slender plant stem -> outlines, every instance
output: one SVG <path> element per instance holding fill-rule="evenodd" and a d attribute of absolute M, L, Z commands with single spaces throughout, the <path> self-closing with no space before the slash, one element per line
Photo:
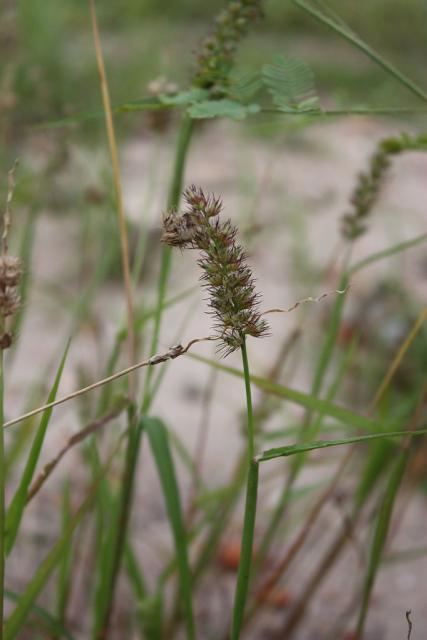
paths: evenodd
<path fill-rule="evenodd" d="M 248 464 L 250 465 L 255 454 L 254 433 L 253 408 L 252 405 L 251 386 L 249 366 L 246 345 L 246 341 L 244 341 L 241 348 L 243 367 L 245 386 L 247 409 L 247 437 L 248 439 L 247 446 Z"/>
<path fill-rule="evenodd" d="M 247 410 L 247 449 L 248 465 L 246 491 L 245 511 L 241 545 L 241 552 L 236 587 L 231 628 L 231 640 L 238 640 L 242 628 L 246 601 L 250 580 L 250 574 L 256 514 L 259 470 L 258 464 L 254 459 L 255 452 L 254 439 L 253 411 L 252 404 L 250 375 L 245 338 L 241 347 L 244 374 Z"/>
<path fill-rule="evenodd" d="M 177 208 L 179 205 L 183 184 L 184 174 L 188 152 L 193 132 L 193 120 L 185 113 L 182 118 L 181 124 L 178 136 L 174 167 L 169 191 L 168 202 L 168 208 Z M 171 267 L 172 259 L 171 248 L 164 245 L 157 290 L 157 305 L 155 310 L 153 335 L 150 347 L 150 357 L 156 352 L 160 334 L 161 322 L 167 290 L 167 286 Z M 152 371 L 148 371 L 146 378 L 142 406 L 143 413 L 147 413 L 151 402 L 151 391 Z"/>
<path fill-rule="evenodd" d="M 4 596 L 4 584 L 5 562 L 4 542 L 5 508 L 5 477 L 4 472 L 5 468 L 4 443 L 4 430 L 2 426 L 0 438 L 0 640 L 3 640 L 3 618 Z M 4 421 L 4 372 L 3 351 L 0 349 L 0 420 L 2 425 Z"/>
<path fill-rule="evenodd" d="M 337 23 L 313 7 L 308 4 L 303 0 L 292 0 L 293 3 L 336 32 L 353 45 L 362 51 L 373 61 L 381 67 L 401 84 L 403 85 L 419 98 L 426 102 L 427 100 L 427 95 L 425 91 L 414 83 L 413 81 L 401 72 L 393 65 L 386 60 L 378 53 L 353 33 L 347 27 Z"/>
<path fill-rule="evenodd" d="M 115 588 L 125 545 L 127 531 L 131 510 L 132 499 L 142 434 L 142 423 L 138 422 L 129 433 L 125 462 L 125 472 L 121 489 L 118 525 L 114 542 L 112 570 L 107 601 L 103 614 L 103 621 L 99 635 L 99 640 L 107 637 L 109 623 L 114 596 Z M 179 203 L 186 160 L 193 128 L 191 119 L 184 115 L 179 134 L 174 167 L 169 196 L 169 205 L 177 207 Z M 156 352 L 167 289 L 167 284 L 171 266 L 171 253 L 169 248 L 164 247 L 158 286 L 158 296 L 151 347 L 151 356 Z M 146 377 L 142 405 L 142 412 L 147 413 L 151 403 L 151 382 L 152 374 L 150 366 Z M 130 410 L 130 420 L 134 420 L 137 416 Z"/>

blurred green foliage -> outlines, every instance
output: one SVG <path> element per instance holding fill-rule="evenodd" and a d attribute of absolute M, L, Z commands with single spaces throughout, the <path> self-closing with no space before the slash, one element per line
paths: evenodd
<path fill-rule="evenodd" d="M 9 129 L 16 131 L 20 125 L 44 122 L 76 113 L 100 109 L 99 90 L 87 3 L 68 0 L 41 3 L 36 0 L 5 0 L 0 27 L 0 90 L 12 98 L 0 105 L 0 121 L 6 111 Z M 225 5 L 224 0 L 202 3 L 191 0 L 124 0 L 119 3 L 97 3 L 97 8 L 112 97 L 115 104 L 139 98 L 147 94 L 147 84 L 161 74 L 184 87 L 190 79 L 193 54 L 216 13 Z M 366 59 L 290 2 L 267 0 L 265 4 L 265 18 L 243 45 L 240 57 L 246 67 L 258 67 L 269 62 L 275 54 L 300 56 L 313 66 L 319 91 L 339 101 L 377 105 L 393 100 L 397 103 L 412 99 Z M 427 4 L 419 0 L 372 0 L 362 6 L 352 0 L 330 0 L 328 5 L 371 45 L 377 48 L 416 80 L 422 79 L 423 65 L 417 63 L 423 58 L 427 32 Z M 93 122 L 84 129 L 85 133 L 98 130 Z"/>

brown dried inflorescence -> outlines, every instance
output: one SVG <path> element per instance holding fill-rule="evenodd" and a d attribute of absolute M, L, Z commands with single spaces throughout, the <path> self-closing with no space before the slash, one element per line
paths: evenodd
<path fill-rule="evenodd" d="M 255 289 L 255 283 L 244 249 L 236 242 L 237 230 L 230 220 L 222 221 L 218 217 L 222 209 L 222 201 L 211 194 L 206 196 L 201 188 L 192 186 L 183 193 L 188 207 L 182 215 L 173 210 L 167 213 L 163 220 L 164 232 L 161 241 L 169 245 L 200 250 L 201 254 L 198 263 L 203 272 L 201 278 L 209 293 L 209 302 L 210 312 L 215 319 L 215 330 L 221 342 L 220 351 L 227 355 L 242 346 L 245 336 L 262 337 L 268 334 L 268 325 L 262 318 L 259 309 L 260 298 Z"/>
<path fill-rule="evenodd" d="M 5 212 L 3 218 L 3 232 L 1 238 L 0 271 L 0 351 L 10 347 L 12 343 L 12 334 L 7 328 L 7 320 L 18 311 L 20 304 L 20 296 L 18 291 L 22 275 L 21 259 L 8 255 L 8 235 L 11 222 L 11 213 L 10 208 L 13 194 L 14 184 L 14 174 L 16 167 L 16 162 L 8 175 L 8 188 Z"/>

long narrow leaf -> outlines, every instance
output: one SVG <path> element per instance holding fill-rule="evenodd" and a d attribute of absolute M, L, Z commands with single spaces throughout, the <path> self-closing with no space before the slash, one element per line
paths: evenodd
<path fill-rule="evenodd" d="M 71 590 L 72 559 L 73 545 L 69 544 L 61 559 L 58 572 L 57 593 L 57 603 L 56 607 L 58 619 L 61 623 L 65 623 L 66 617 L 67 607 Z M 62 504 L 62 531 L 65 533 L 70 523 L 72 516 L 71 512 L 70 489 L 70 482 L 66 480 L 63 487 Z"/>
<path fill-rule="evenodd" d="M 7 512 L 5 524 L 6 531 L 5 550 L 6 554 L 9 554 L 13 547 L 19 528 L 23 513 L 27 500 L 27 495 L 42 448 L 46 432 L 52 414 L 53 408 L 48 408 L 43 414 L 38 428 L 18 487 L 13 497 Z M 70 341 L 68 341 L 55 377 L 55 379 L 47 400 L 48 404 L 55 400 L 70 345 Z"/>
<path fill-rule="evenodd" d="M 408 451 L 404 449 L 401 453 L 390 475 L 389 481 L 385 490 L 380 510 L 376 521 L 375 528 L 363 590 L 361 607 L 357 627 L 357 636 L 362 637 L 363 630 L 373 586 L 380 563 L 390 524 L 393 508 L 406 466 L 408 455 Z"/>
<path fill-rule="evenodd" d="M 36 617 L 39 618 L 43 625 L 55 639 L 60 640 L 60 639 L 71 640 L 75 639 L 69 630 L 65 628 L 61 622 L 50 614 L 47 610 L 35 604 L 31 609 L 30 613 Z M 5 590 L 5 597 L 13 602 L 18 602 L 20 598 L 20 594 L 9 590 Z"/>
<path fill-rule="evenodd" d="M 325 416 L 335 419 L 342 423 L 355 428 L 374 431 L 379 427 L 376 421 L 354 412 L 343 407 L 303 392 L 292 389 L 258 376 L 251 375 L 250 378 L 252 383 L 267 393 L 273 394 L 305 408 L 321 413 Z M 188 354 L 188 356 L 237 377 L 243 377 L 243 372 L 236 368 L 224 365 L 216 361 L 194 354 Z"/>
<path fill-rule="evenodd" d="M 195 638 L 195 630 L 192 607 L 191 586 L 191 576 L 188 559 L 187 544 L 180 498 L 173 461 L 170 450 L 167 431 L 165 426 L 158 418 L 144 418 L 143 422 L 148 434 L 150 444 L 156 463 L 163 492 L 174 540 L 181 586 L 181 596 L 185 614 L 187 637 L 191 640 Z"/>
<path fill-rule="evenodd" d="M 4 625 L 4 629 L 3 640 L 14 640 L 19 637 L 18 634 L 25 623 L 35 603 L 37 598 L 65 553 L 72 540 L 74 532 L 84 516 L 91 507 L 96 496 L 96 492 L 99 484 L 103 479 L 122 443 L 122 436 L 118 441 L 107 461 L 102 468 L 87 496 L 74 515 L 70 519 L 69 524 L 32 577 L 24 592 L 20 596 L 19 600 L 16 607 Z"/>
<path fill-rule="evenodd" d="M 415 436 L 422 435 L 427 433 L 427 428 L 412 431 L 404 430 L 400 431 L 377 433 L 355 437 L 326 441 L 319 441 L 305 444 L 295 445 L 269 449 L 258 455 L 255 460 L 262 462 L 281 457 L 288 457 L 302 452 L 350 444 L 367 442 L 373 440 L 387 439 L 401 437 L 405 435 L 410 435 Z"/>
<path fill-rule="evenodd" d="M 26 589 L 21 595 L 16 607 L 6 622 L 4 628 L 4 640 L 15 640 L 18 636 L 19 631 L 25 623 L 28 616 L 39 594 L 44 587 L 50 576 L 62 558 L 70 543 L 75 530 L 92 503 L 94 493 L 90 493 L 71 520 L 67 528 L 59 539 L 55 544 L 32 578 Z"/>

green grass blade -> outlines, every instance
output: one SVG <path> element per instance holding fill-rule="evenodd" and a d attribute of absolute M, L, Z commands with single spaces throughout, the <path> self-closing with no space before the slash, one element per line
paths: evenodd
<path fill-rule="evenodd" d="M 373 586 L 380 563 L 390 524 L 393 508 L 404 473 L 408 457 L 408 451 L 404 450 L 400 454 L 398 459 L 390 475 L 388 483 L 383 496 L 382 503 L 376 521 L 374 535 L 370 551 L 370 555 L 364 583 L 361 606 L 357 626 L 357 637 L 362 637 L 365 622 Z"/>
<path fill-rule="evenodd" d="M 266 392 L 272 394 L 296 404 L 307 409 L 321 413 L 326 417 L 333 418 L 344 424 L 359 429 L 374 431 L 378 428 L 378 421 L 363 416 L 341 406 L 306 393 L 292 389 L 258 376 L 250 375 L 251 383 Z M 237 377 L 243 377 L 243 372 L 239 369 L 222 364 L 214 360 L 198 355 L 189 353 L 188 357 L 195 359 Z"/>
<path fill-rule="evenodd" d="M 178 208 L 181 196 L 183 184 L 185 167 L 194 128 L 193 120 L 184 114 L 182 119 L 178 137 L 173 173 L 168 196 L 168 208 Z M 169 277 L 172 261 L 171 247 L 163 246 L 159 277 L 157 287 L 157 304 L 154 319 L 154 326 L 150 349 L 150 356 L 154 355 L 156 351 L 160 334 L 161 324 Z M 146 378 L 142 404 L 143 412 L 147 412 L 151 402 L 151 385 L 153 373 L 153 369 L 149 367 Z"/>
<path fill-rule="evenodd" d="M 118 452 L 122 442 L 122 437 L 120 437 L 106 462 L 102 467 L 86 497 L 76 512 L 71 518 L 67 527 L 32 577 L 24 592 L 20 596 L 16 607 L 6 622 L 4 628 L 4 640 L 15 640 L 26 621 L 40 593 L 63 557 L 71 543 L 74 532 L 87 512 L 92 506 L 97 497 L 97 491 L 100 484 L 104 479 L 106 473 Z"/>
<path fill-rule="evenodd" d="M 70 631 L 64 627 L 59 620 L 54 617 L 45 609 L 37 605 L 33 605 L 31 609 L 30 613 L 39 618 L 46 630 L 57 640 L 63 639 L 68 640 L 75 640 Z M 21 598 L 20 594 L 9 590 L 5 590 L 5 597 L 11 601 L 16 603 Z"/>
<path fill-rule="evenodd" d="M 171 455 L 167 430 L 163 423 L 158 418 L 144 418 L 143 422 L 147 432 L 150 444 L 156 463 L 163 492 L 169 519 L 174 539 L 178 569 L 180 578 L 182 602 L 185 614 L 187 637 L 191 640 L 196 637 L 192 606 L 191 575 L 188 558 L 186 535 L 185 530 L 180 498 L 173 460 Z"/>
<path fill-rule="evenodd" d="M 293 3 L 305 11 L 337 33 L 368 56 L 373 61 L 402 85 L 408 89 L 419 98 L 427 102 L 427 95 L 425 91 L 419 87 L 408 77 L 399 70 L 392 64 L 386 60 L 359 37 L 357 36 L 346 27 L 336 22 L 302 0 L 292 0 Z"/>
<path fill-rule="evenodd" d="M 423 428 L 415 431 L 408 431 L 406 430 L 390 432 L 377 433 L 361 436 L 325 441 L 320 441 L 304 444 L 300 444 L 270 449 L 265 451 L 257 456 L 256 459 L 259 463 L 281 457 L 286 457 L 308 451 L 350 444 L 369 442 L 368 441 L 401 437 L 406 434 L 414 436 L 426 434 L 427 428 Z"/>
<path fill-rule="evenodd" d="M 354 493 L 354 508 L 357 513 L 361 509 L 371 494 L 379 479 L 383 477 L 384 471 L 386 473 L 395 452 L 392 442 L 380 440 L 375 442 L 369 447 L 364 464 L 357 487 Z"/>
<path fill-rule="evenodd" d="M 8 509 L 5 521 L 5 548 L 6 556 L 12 550 L 18 531 L 27 499 L 27 495 L 42 448 L 46 432 L 53 411 L 53 407 L 44 411 L 39 426 L 35 435 L 29 455 L 17 489 Z M 47 403 L 51 403 L 55 400 L 70 345 L 70 339 L 67 344 L 57 371 L 54 382 L 48 397 Z"/>
<path fill-rule="evenodd" d="M 427 241 L 427 232 L 407 241 L 399 243 L 379 252 L 374 253 L 354 264 L 349 270 L 349 277 L 358 271 L 371 264 L 381 260 L 392 256 L 423 243 Z"/>
<path fill-rule="evenodd" d="M 70 545 L 74 531 L 91 505 L 93 498 L 93 493 L 92 491 L 82 504 L 75 515 L 71 519 L 68 526 L 37 570 L 31 579 L 25 590 L 20 597 L 16 607 L 6 622 L 4 628 L 4 640 L 15 640 L 26 621 L 38 596 Z"/>
<path fill-rule="evenodd" d="M 72 563 L 73 547 L 71 543 L 65 551 L 60 561 L 57 585 L 57 602 L 56 606 L 57 618 L 63 624 L 65 623 L 67 607 L 71 590 L 72 579 L 71 575 L 72 571 Z M 70 496 L 70 484 L 67 478 L 63 486 L 62 505 L 62 531 L 64 534 L 72 519 Z"/>
<path fill-rule="evenodd" d="M 252 561 L 252 554 L 256 513 L 259 471 L 259 467 L 258 463 L 253 461 L 249 466 L 244 521 L 242 539 L 241 551 L 233 612 L 231 631 L 231 640 L 238 640 L 242 626 L 246 601 L 250 579 L 250 572 Z"/>

